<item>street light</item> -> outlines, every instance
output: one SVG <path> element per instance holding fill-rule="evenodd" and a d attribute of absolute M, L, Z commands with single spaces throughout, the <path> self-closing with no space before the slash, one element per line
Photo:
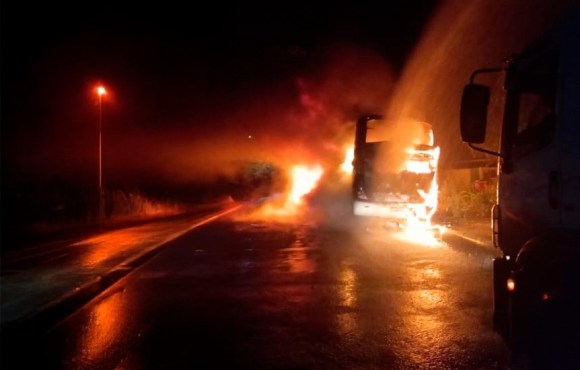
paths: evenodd
<path fill-rule="evenodd" d="M 102 86 L 97 86 L 97 92 L 99 99 L 99 150 L 98 148 L 99 154 L 99 175 L 98 180 L 99 202 L 99 220 L 103 220 L 104 216 L 104 198 L 102 182 L 102 96 L 107 93 L 106 89 Z"/>

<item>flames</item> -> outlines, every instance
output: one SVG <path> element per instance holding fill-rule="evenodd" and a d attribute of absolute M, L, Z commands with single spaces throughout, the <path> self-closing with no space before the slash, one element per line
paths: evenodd
<path fill-rule="evenodd" d="M 431 220 L 437 209 L 438 201 L 437 167 L 440 152 L 439 147 L 425 146 L 406 150 L 406 160 L 403 167 L 405 171 L 421 174 L 433 173 L 433 177 L 427 191 L 417 190 L 423 201 L 418 203 L 407 203 L 409 212 L 398 236 L 404 240 L 428 246 L 439 246 L 438 236 L 444 229 L 431 224 Z M 287 165 L 286 170 L 288 181 L 288 185 L 284 193 L 275 199 L 264 204 L 245 218 L 272 220 L 283 222 L 294 222 L 298 219 L 311 216 L 307 199 L 319 186 L 326 171 L 322 165 L 305 161 L 299 164 Z M 346 174 L 352 174 L 353 169 L 354 147 L 344 148 L 344 160 L 330 172 Z"/>
<path fill-rule="evenodd" d="M 422 198 L 423 202 L 420 207 L 416 207 L 417 212 L 409 214 L 406 221 L 406 226 L 403 234 L 405 239 L 414 242 L 429 246 L 436 246 L 440 244 L 437 238 L 444 231 L 443 227 L 432 224 L 431 220 L 437 209 L 439 192 L 437 178 L 437 169 L 440 152 L 440 147 L 431 147 L 428 149 L 409 149 L 407 153 L 409 157 L 405 164 L 406 171 L 417 173 L 434 173 L 428 192 L 418 190 L 419 194 Z"/>
<path fill-rule="evenodd" d="M 303 197 L 308 194 L 317 187 L 318 183 L 324 172 L 323 168 L 319 165 L 315 165 L 310 167 L 305 165 L 297 165 L 292 168 L 291 173 L 291 187 L 286 202 L 286 206 L 295 206 L 300 205 L 303 201 Z"/>
<path fill-rule="evenodd" d="M 429 149 L 424 149 L 410 148 L 406 151 L 408 158 L 404 165 L 405 171 L 421 174 L 426 174 L 436 172 L 439 156 L 439 147 L 429 147 Z"/>
<path fill-rule="evenodd" d="M 279 218 L 295 218 L 301 215 L 305 209 L 305 197 L 317 188 L 324 171 L 321 165 L 305 165 L 301 164 L 292 166 L 289 171 L 290 177 L 289 188 L 282 202 L 270 205 L 265 211 L 270 217 L 275 216 Z"/>
<path fill-rule="evenodd" d="M 312 165 L 302 164 L 290 165 L 287 170 L 289 180 L 287 190 L 274 200 L 264 204 L 250 215 L 247 215 L 240 218 L 249 219 L 263 219 L 270 220 L 274 219 L 280 222 L 291 222 L 307 213 L 307 206 L 305 198 L 315 190 L 319 185 L 324 172 L 323 166 L 316 164 Z"/>
<path fill-rule="evenodd" d="M 345 155 L 343 163 L 339 166 L 342 172 L 347 174 L 351 174 L 353 170 L 354 150 L 354 146 L 349 146 L 345 151 Z"/>
<path fill-rule="evenodd" d="M 437 170 L 440 153 L 440 147 L 432 147 L 433 139 L 431 135 L 429 145 L 409 148 L 403 152 L 407 155 L 400 170 L 418 174 L 434 174 L 427 192 L 420 189 L 416 190 L 424 202 L 414 203 L 408 202 L 406 206 L 408 210 L 405 221 L 402 226 L 402 230 L 401 237 L 405 240 L 430 246 L 434 246 L 439 245 L 437 238 L 444 230 L 443 227 L 432 224 L 431 220 L 437 209 L 438 203 L 438 193 Z M 353 173 L 354 146 L 350 146 L 345 150 L 344 159 L 340 166 L 341 173 Z"/>

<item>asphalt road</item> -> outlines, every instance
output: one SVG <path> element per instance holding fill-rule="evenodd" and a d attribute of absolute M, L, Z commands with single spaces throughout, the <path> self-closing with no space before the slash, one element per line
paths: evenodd
<path fill-rule="evenodd" d="M 491 326 L 491 251 L 467 245 L 459 239 L 446 242 L 413 242 L 394 230 L 344 223 L 333 225 L 302 221 L 281 222 L 239 218 L 237 214 L 195 229 L 168 242 L 159 253 L 112 284 L 82 308 L 44 332 L 3 339 L 2 368 L 109 369 L 507 369 L 508 351 Z"/>

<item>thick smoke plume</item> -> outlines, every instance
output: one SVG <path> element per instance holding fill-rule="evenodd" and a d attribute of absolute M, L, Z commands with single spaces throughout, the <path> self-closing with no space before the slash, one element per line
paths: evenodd
<path fill-rule="evenodd" d="M 259 94 L 236 97 L 243 102 L 235 111 L 216 113 L 217 121 L 194 122 L 180 131 L 160 130 L 153 135 L 134 135 L 129 143 L 120 143 L 116 149 L 120 159 L 119 168 L 135 169 L 139 172 L 153 172 L 166 179 L 185 181 L 211 181 L 217 176 L 232 175 L 241 161 L 260 161 L 269 162 L 281 168 L 287 168 L 294 164 L 319 164 L 331 171 L 337 170 L 343 159 L 345 146 L 353 142 L 355 116 L 362 112 L 378 112 L 384 107 L 393 88 L 393 79 L 389 66 L 380 56 L 369 51 L 347 46 L 338 46 L 324 50 L 324 54 L 312 68 L 297 75 L 290 76 Z M 129 157 L 122 155 L 128 146 L 138 148 L 139 156 Z"/>

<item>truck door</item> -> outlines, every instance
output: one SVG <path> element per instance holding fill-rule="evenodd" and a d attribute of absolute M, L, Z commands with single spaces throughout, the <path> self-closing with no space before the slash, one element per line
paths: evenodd
<path fill-rule="evenodd" d="M 504 168 L 500 174 L 499 198 L 502 208 L 504 230 L 503 235 L 505 247 L 510 250 L 517 250 L 524 242 L 543 230 L 560 223 L 560 208 L 554 192 L 554 186 L 558 184 L 560 173 L 560 149 L 556 136 L 559 119 L 557 109 L 558 83 L 558 48 L 550 47 L 529 54 L 518 62 L 513 73 L 513 82 L 509 89 L 506 110 L 513 113 L 507 114 L 504 129 L 508 138 L 504 144 L 508 146 L 507 151 L 511 168 Z"/>

